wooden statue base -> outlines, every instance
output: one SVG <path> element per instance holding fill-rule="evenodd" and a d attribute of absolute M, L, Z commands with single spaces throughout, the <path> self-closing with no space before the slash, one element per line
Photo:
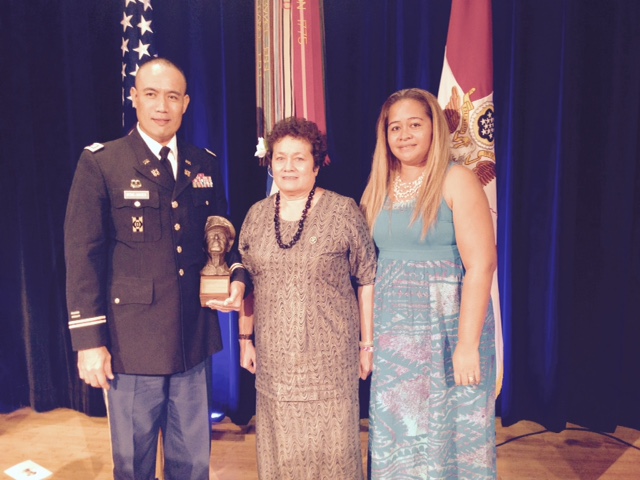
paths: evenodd
<path fill-rule="evenodd" d="M 208 300 L 224 300 L 229 297 L 230 279 L 230 275 L 201 275 L 200 290 L 200 296 L 201 306 L 205 307 Z"/>

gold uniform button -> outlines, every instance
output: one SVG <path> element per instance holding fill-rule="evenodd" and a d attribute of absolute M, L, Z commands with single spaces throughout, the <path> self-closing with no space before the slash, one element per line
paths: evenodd
<path fill-rule="evenodd" d="M 172 201 L 171 205 L 174 209 L 178 208 L 179 205 L 177 201 Z"/>
<path fill-rule="evenodd" d="M 206 199 L 205 203 L 208 207 L 209 204 L 209 201 L 207 200 Z"/>
<path fill-rule="evenodd" d="M 176 250 L 177 250 L 178 253 L 182 253 L 182 248 L 181 246 L 177 246 Z"/>
<path fill-rule="evenodd" d="M 135 207 L 140 207 L 141 205 L 140 201 L 135 201 L 134 204 Z"/>
<path fill-rule="evenodd" d="M 114 301 L 115 304 L 119 304 L 120 303 L 120 299 L 119 298 L 115 298 Z"/>
<path fill-rule="evenodd" d="M 174 226 L 174 228 L 177 232 L 178 231 L 181 229 L 181 225 L 178 223 L 177 222 Z"/>
<path fill-rule="evenodd" d="M 184 276 L 184 270 L 182 269 L 181 268 L 178 272 L 180 276 Z"/>

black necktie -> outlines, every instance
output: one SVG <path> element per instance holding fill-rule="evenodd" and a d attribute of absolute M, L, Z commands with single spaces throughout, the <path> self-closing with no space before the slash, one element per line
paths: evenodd
<path fill-rule="evenodd" d="M 163 146 L 160 151 L 160 161 L 165 170 L 168 174 L 171 180 L 175 180 L 172 166 L 168 156 L 171 150 L 168 146 Z"/>

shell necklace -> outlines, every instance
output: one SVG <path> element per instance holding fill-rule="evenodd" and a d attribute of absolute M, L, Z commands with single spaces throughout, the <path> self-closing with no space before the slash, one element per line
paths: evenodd
<path fill-rule="evenodd" d="M 401 202 L 410 200 L 414 198 L 417 194 L 419 190 L 423 183 L 424 177 L 424 172 L 415 180 L 411 182 L 403 182 L 401 179 L 399 174 L 396 174 L 393 183 L 393 191 L 396 201 Z"/>

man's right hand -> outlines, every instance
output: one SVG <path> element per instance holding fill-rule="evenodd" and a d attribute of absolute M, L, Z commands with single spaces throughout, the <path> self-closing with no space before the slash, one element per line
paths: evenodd
<path fill-rule="evenodd" d="M 111 356 L 107 348 L 103 346 L 100 347 L 82 350 L 78 351 L 78 368 L 80 378 L 93 387 L 109 390 L 110 386 L 108 380 L 113 380 L 114 376 L 112 372 L 111 361 Z"/>

